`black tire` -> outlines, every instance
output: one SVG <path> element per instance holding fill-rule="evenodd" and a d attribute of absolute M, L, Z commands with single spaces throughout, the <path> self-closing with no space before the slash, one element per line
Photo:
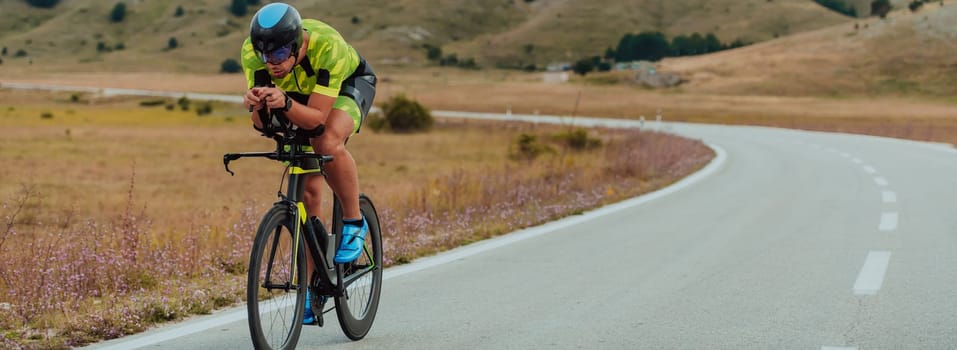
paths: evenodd
<path fill-rule="evenodd" d="M 251 251 L 247 287 L 247 304 L 249 328 L 253 344 L 256 349 L 278 350 L 295 349 L 300 334 L 305 303 L 305 293 L 308 283 L 299 276 L 305 276 L 306 268 L 303 240 L 301 236 L 294 235 L 295 231 L 288 208 L 281 206 L 274 206 L 264 217 L 258 229 Z M 293 260 L 293 246 L 297 239 L 299 248 Z M 265 288 L 267 270 L 269 274 L 268 280 L 270 288 Z"/>
<path fill-rule="evenodd" d="M 375 209 L 370 199 L 364 195 L 360 195 L 360 209 L 369 225 L 369 231 L 365 241 L 365 251 L 355 262 L 343 265 L 343 279 L 349 281 L 349 276 L 365 273 L 360 279 L 346 287 L 346 295 L 335 298 L 337 315 L 341 327 L 346 336 L 353 340 L 359 340 L 366 336 L 373 323 L 378 307 L 382 281 L 382 245 L 379 219 Z"/>

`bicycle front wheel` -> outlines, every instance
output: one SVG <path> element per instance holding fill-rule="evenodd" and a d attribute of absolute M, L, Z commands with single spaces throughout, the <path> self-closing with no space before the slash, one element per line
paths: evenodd
<path fill-rule="evenodd" d="M 301 330 L 307 284 L 305 265 L 304 247 L 302 237 L 296 233 L 293 220 L 286 207 L 276 206 L 267 212 L 260 225 L 252 249 L 248 274 L 247 297 L 248 321 L 253 344 L 256 349 L 278 350 L 295 349 Z"/>
<path fill-rule="evenodd" d="M 375 209 L 370 199 L 363 194 L 360 198 L 360 209 L 369 226 L 369 231 L 365 240 L 363 252 L 357 260 L 351 263 L 343 265 L 343 283 L 346 283 L 345 294 L 335 299 L 338 319 L 341 327 L 346 336 L 353 340 L 360 340 L 367 334 L 373 323 L 377 310 L 382 281 L 382 246 L 379 220 Z"/>

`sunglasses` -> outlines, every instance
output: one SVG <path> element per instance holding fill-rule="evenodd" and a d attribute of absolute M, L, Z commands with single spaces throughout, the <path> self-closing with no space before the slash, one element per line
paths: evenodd
<path fill-rule="evenodd" d="M 275 65 L 280 64 L 288 59 L 293 54 L 291 44 L 290 45 L 286 45 L 267 53 L 262 53 L 261 56 L 262 61 L 268 63 Z"/>

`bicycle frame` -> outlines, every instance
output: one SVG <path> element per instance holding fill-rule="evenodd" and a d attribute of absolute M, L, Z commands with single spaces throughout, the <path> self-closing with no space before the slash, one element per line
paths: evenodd
<path fill-rule="evenodd" d="M 308 217 L 303 200 L 306 176 L 319 175 L 325 176 L 323 165 L 333 160 L 333 156 L 311 153 L 311 147 L 295 145 L 291 137 L 277 135 L 273 136 L 277 143 L 277 150 L 273 152 L 230 153 L 224 155 L 224 168 L 230 175 L 235 175 L 229 168 L 229 162 L 243 158 L 263 158 L 286 162 L 289 174 L 286 193 L 278 192 L 280 200 L 273 204 L 285 207 L 292 221 L 288 224 L 294 231 L 293 257 L 297 257 L 300 248 L 299 242 L 303 242 L 313 258 L 313 265 L 318 273 L 313 277 L 316 281 L 309 281 L 310 285 L 316 288 L 320 294 L 334 296 L 343 296 L 347 287 L 359 278 L 372 271 L 376 266 L 370 266 L 363 272 L 352 275 L 348 280 L 343 280 L 343 265 L 335 264 L 333 259 L 337 245 L 336 239 L 320 222 L 319 227 L 314 227 Z M 320 165 L 315 169 L 304 169 L 304 161 L 315 159 Z M 337 232 L 341 225 L 335 221 L 342 219 L 333 214 L 333 232 Z M 337 198 L 334 202 L 334 213 L 341 210 Z M 271 271 L 267 270 L 267 281 Z M 270 258 L 274 252 L 270 252 Z M 299 284 L 296 280 L 293 284 Z"/>

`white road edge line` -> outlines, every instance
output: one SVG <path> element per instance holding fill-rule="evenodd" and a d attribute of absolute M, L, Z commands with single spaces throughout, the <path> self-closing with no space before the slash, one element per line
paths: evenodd
<path fill-rule="evenodd" d="M 855 295 L 875 295 L 881 289 L 889 262 L 891 252 L 885 251 L 870 251 L 868 254 L 859 274 L 853 288 Z"/>
<path fill-rule="evenodd" d="M 539 236 L 623 210 L 639 206 L 677 192 L 693 185 L 718 171 L 726 162 L 727 152 L 719 146 L 705 143 L 716 153 L 716 157 L 702 169 L 667 187 L 624 201 L 612 204 L 578 215 L 574 215 L 538 226 L 525 229 L 448 251 L 434 256 L 418 259 L 409 264 L 386 269 L 382 275 L 385 280 L 420 271 L 521 241 Z M 208 316 L 203 316 L 193 320 L 147 332 L 91 345 L 87 349 L 110 350 L 118 350 L 139 348 L 190 335 L 246 319 L 247 314 L 245 304 Z"/>
<path fill-rule="evenodd" d="M 896 193 L 892 191 L 883 191 L 882 194 L 882 199 L 883 203 L 896 203 L 897 201 Z"/>
<path fill-rule="evenodd" d="M 898 221 L 899 217 L 897 212 L 884 212 L 881 216 L 879 227 L 878 226 L 879 231 L 893 231 L 897 229 L 898 225 Z"/>

